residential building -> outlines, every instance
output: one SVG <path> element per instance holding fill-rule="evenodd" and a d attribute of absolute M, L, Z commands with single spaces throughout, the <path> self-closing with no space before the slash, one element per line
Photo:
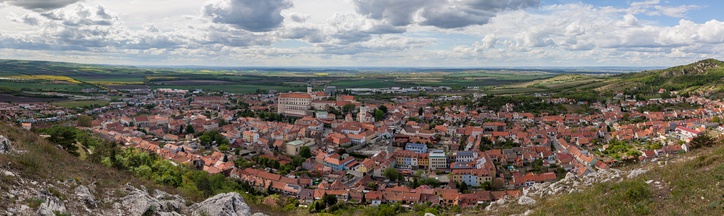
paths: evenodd
<path fill-rule="evenodd" d="M 448 168 L 447 160 L 447 156 L 446 156 L 444 151 L 442 150 L 432 150 L 429 154 L 429 165 L 431 170 L 444 169 Z"/>

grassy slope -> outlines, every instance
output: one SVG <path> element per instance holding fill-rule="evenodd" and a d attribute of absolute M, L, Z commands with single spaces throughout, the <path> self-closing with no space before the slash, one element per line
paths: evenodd
<path fill-rule="evenodd" d="M 633 87 L 656 90 L 659 88 L 664 88 L 677 91 L 690 91 L 702 89 L 724 90 L 724 62 L 713 59 L 706 59 L 690 64 L 677 66 L 661 70 L 645 71 L 638 73 L 633 73 L 616 76 L 611 78 L 606 81 L 607 85 L 598 89 L 602 91 L 617 91 L 634 88 Z M 719 66 L 704 70 L 703 65 L 710 66 Z"/>
<path fill-rule="evenodd" d="M 23 178 L 26 182 L 30 181 L 45 182 L 52 185 L 60 192 L 72 193 L 73 188 L 57 183 L 72 179 L 84 185 L 89 185 L 95 182 L 96 188 L 96 196 L 100 197 L 104 194 L 113 194 L 123 191 L 124 184 L 129 183 L 137 187 L 143 185 L 150 190 L 158 189 L 175 194 L 181 194 L 177 189 L 155 185 L 151 182 L 136 178 L 127 172 L 122 172 L 93 163 L 81 160 L 56 147 L 46 140 L 31 132 L 15 127 L 8 126 L 6 122 L 0 122 L 0 133 L 10 139 L 15 150 L 25 151 L 24 153 L 0 154 L 0 168 L 16 173 L 17 177 L 0 176 L 0 194 L 8 194 L 12 188 L 39 187 L 31 185 L 19 183 L 19 178 Z M 0 203 L 0 209 L 7 209 L 11 202 L 29 202 L 26 200 L 5 200 Z M 99 208 L 109 207 L 114 203 L 106 203 L 100 202 Z M 74 212 L 82 212 L 81 209 Z"/>
<path fill-rule="evenodd" d="M 676 162 L 660 167 L 653 164 L 643 166 L 651 169 L 646 174 L 619 182 L 612 182 L 597 184 L 580 192 L 556 196 L 541 200 L 533 207 L 514 204 L 497 212 L 502 215 L 522 213 L 529 209 L 533 209 L 533 215 L 724 215 L 724 154 L 724 146 L 720 145 L 717 147 L 707 148 L 683 155 Z M 646 184 L 647 180 L 653 180 L 652 184 Z"/>

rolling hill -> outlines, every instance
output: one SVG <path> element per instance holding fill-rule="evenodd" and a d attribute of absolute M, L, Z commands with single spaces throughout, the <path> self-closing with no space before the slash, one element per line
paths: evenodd
<path fill-rule="evenodd" d="M 639 73 L 632 73 L 620 75 L 612 77 L 606 82 L 609 84 L 597 89 L 602 92 L 621 91 L 633 91 L 639 93 L 653 93 L 663 88 L 669 91 L 676 91 L 689 92 L 699 90 L 713 90 L 720 91 L 724 90 L 724 62 L 714 59 L 707 59 L 686 65 L 677 66 L 661 70 L 644 71 Z"/>

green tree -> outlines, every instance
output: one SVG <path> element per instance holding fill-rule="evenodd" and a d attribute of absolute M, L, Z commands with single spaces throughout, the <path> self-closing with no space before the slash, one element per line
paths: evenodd
<path fill-rule="evenodd" d="M 481 183 L 480 184 L 480 188 L 484 190 L 492 190 L 492 182 L 488 181 L 486 181 Z"/>
<path fill-rule="evenodd" d="M 384 170 L 383 175 L 384 176 L 388 179 L 394 181 L 399 181 L 403 180 L 404 177 L 401 175 L 397 169 L 391 167 Z"/>
<path fill-rule="evenodd" d="M 92 127 L 92 117 L 91 117 L 87 115 L 79 115 L 77 121 L 78 126 L 83 127 Z"/>
<path fill-rule="evenodd" d="M 193 126 L 189 124 L 189 125 L 186 126 L 185 133 L 188 134 L 194 134 L 195 132 L 195 130 Z"/>
<path fill-rule="evenodd" d="M 380 110 L 385 114 L 388 113 L 388 109 L 385 105 L 381 105 L 377 108 Z"/>
<path fill-rule="evenodd" d="M 229 146 L 228 144 L 223 144 L 219 146 L 218 149 L 219 151 L 224 152 L 228 151 L 230 147 Z"/>
<path fill-rule="evenodd" d="M 353 109 L 354 111 L 356 107 L 355 105 L 350 103 L 351 104 L 345 104 L 342 108 L 343 113 L 348 113 L 352 111 Z"/>
<path fill-rule="evenodd" d="M 78 129 L 71 127 L 56 126 L 40 131 L 50 136 L 49 141 L 59 145 L 71 154 L 75 156 L 79 156 L 78 149 L 76 145 L 76 134 Z"/>
<path fill-rule="evenodd" d="M 312 156 L 311 149 L 307 146 L 302 146 L 300 149 L 300 156 L 304 158 L 311 158 Z"/>
<path fill-rule="evenodd" d="M 375 121 L 379 121 L 384 120 L 384 115 L 385 113 L 381 110 L 377 109 L 376 111 L 375 109 L 374 115 Z"/>
<path fill-rule="evenodd" d="M 710 147 L 714 145 L 715 141 L 715 139 L 711 137 L 705 132 L 701 132 L 700 134 L 693 138 L 691 142 L 690 141 L 690 146 L 694 149 L 700 148 L 703 147 Z"/>
<path fill-rule="evenodd" d="M 715 115 L 712 119 L 711 122 L 714 123 L 720 123 L 721 120 L 720 117 Z"/>

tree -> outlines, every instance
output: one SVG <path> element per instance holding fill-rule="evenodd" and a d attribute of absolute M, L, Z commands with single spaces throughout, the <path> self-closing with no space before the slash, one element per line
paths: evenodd
<path fill-rule="evenodd" d="M 419 117 L 420 116 L 422 116 L 424 111 L 423 107 L 420 107 L 418 110 Z"/>
<path fill-rule="evenodd" d="M 193 126 L 189 124 L 189 125 L 186 126 L 186 131 L 185 129 L 186 134 L 194 134 L 195 132 L 195 130 Z"/>
<path fill-rule="evenodd" d="M 404 178 L 403 177 L 399 172 L 397 169 L 391 168 L 386 168 L 383 174 L 387 179 L 394 181 L 400 180 Z"/>
<path fill-rule="evenodd" d="M 695 149 L 703 147 L 710 147 L 714 145 L 715 141 L 715 139 L 711 137 L 705 132 L 701 132 L 700 134 L 693 138 L 690 144 L 693 150 L 694 149 Z"/>
<path fill-rule="evenodd" d="M 388 113 L 388 109 L 385 105 L 381 105 L 377 108 L 380 110 L 384 113 L 386 113 L 384 114 Z"/>
<path fill-rule="evenodd" d="M 59 145 L 72 155 L 77 156 L 79 155 L 78 148 L 75 144 L 76 144 L 76 128 L 72 127 L 55 126 L 41 131 L 49 135 L 50 135 L 49 141 Z"/>
<path fill-rule="evenodd" d="M 714 116 L 711 121 L 713 123 L 720 123 L 721 120 L 719 116 Z"/>
<path fill-rule="evenodd" d="M 302 146 L 300 150 L 300 156 L 306 159 L 307 158 L 311 158 L 312 156 L 311 149 L 307 146 Z"/>
<path fill-rule="evenodd" d="M 348 113 L 352 111 L 353 109 L 354 111 L 356 107 L 355 105 L 350 103 L 351 104 L 346 104 L 342 107 L 342 111 L 345 113 Z"/>
<path fill-rule="evenodd" d="M 492 190 L 492 182 L 488 181 L 486 181 L 481 183 L 480 184 L 480 188 L 484 190 Z"/>
<path fill-rule="evenodd" d="M 92 127 L 92 117 L 91 117 L 87 115 L 79 115 L 78 118 L 77 122 L 78 126 L 83 127 Z"/>
<path fill-rule="evenodd" d="M 385 113 L 381 110 L 377 109 L 376 111 L 375 109 L 374 115 L 375 121 L 380 121 L 384 119 L 384 115 Z"/>
<path fill-rule="evenodd" d="M 492 149 L 493 142 L 488 138 L 486 137 L 482 137 L 481 140 L 479 147 L 480 152 L 481 151 L 485 151 L 491 149 Z"/>

